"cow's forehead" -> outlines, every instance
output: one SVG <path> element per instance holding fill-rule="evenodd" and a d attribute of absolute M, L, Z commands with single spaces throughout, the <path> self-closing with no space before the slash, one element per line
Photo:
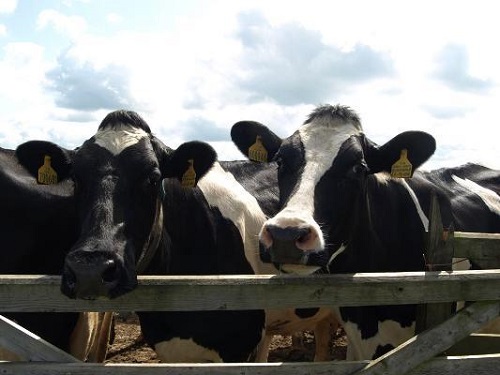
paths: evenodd
<path fill-rule="evenodd" d="M 321 168 L 315 168 L 316 172 L 325 172 L 331 165 L 345 141 L 354 135 L 362 133 L 357 125 L 350 122 L 334 121 L 324 121 L 316 120 L 301 127 L 298 132 L 304 148 L 305 167 L 308 164 L 313 164 Z"/>
<path fill-rule="evenodd" d="M 316 120 L 305 124 L 299 129 L 298 134 L 300 136 L 304 151 L 303 169 L 294 192 L 280 215 L 285 216 L 289 214 L 294 217 L 300 213 L 301 216 L 312 218 L 314 213 L 314 195 L 315 187 L 321 178 L 332 166 L 333 162 L 342 146 L 351 136 L 361 133 L 359 125 L 346 121 L 329 121 Z"/>
<path fill-rule="evenodd" d="M 114 155 L 117 155 L 127 148 L 136 144 L 142 139 L 150 135 L 142 129 L 126 124 L 118 124 L 108 128 L 98 130 L 94 137 L 94 142 L 100 146 L 106 149 Z"/>

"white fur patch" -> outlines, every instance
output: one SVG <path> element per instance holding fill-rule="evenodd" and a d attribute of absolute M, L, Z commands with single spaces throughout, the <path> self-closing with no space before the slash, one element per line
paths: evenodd
<path fill-rule="evenodd" d="M 309 250 L 322 250 L 325 244 L 321 229 L 313 218 L 314 212 L 314 190 L 319 181 L 332 165 L 333 161 L 338 154 L 343 143 L 353 135 L 361 133 L 355 124 L 349 123 L 339 122 L 335 124 L 314 121 L 299 128 L 299 132 L 305 151 L 305 166 L 296 191 L 290 198 L 288 203 L 284 209 L 273 218 L 269 220 L 266 224 L 283 227 L 290 226 L 299 226 L 308 225 L 318 234 L 314 248 Z"/>
<path fill-rule="evenodd" d="M 99 130 L 95 135 L 95 143 L 111 152 L 114 155 L 118 155 L 125 149 L 137 143 L 143 138 L 148 137 L 148 133 L 141 129 L 123 124 L 115 126 L 111 129 L 107 128 L 103 130 Z"/>
<path fill-rule="evenodd" d="M 243 240 L 245 252 L 245 256 L 247 260 L 256 274 L 275 274 L 276 270 L 271 264 L 263 263 L 259 257 L 259 244 L 258 235 L 261 228 L 266 219 L 265 215 L 262 211 L 256 199 L 247 191 L 238 182 L 231 173 L 227 172 L 216 162 L 206 175 L 199 180 L 198 186 L 203 193 L 207 201 L 211 207 L 217 207 L 220 211 L 223 217 L 230 220 L 238 229 Z"/>
<path fill-rule="evenodd" d="M 455 182 L 475 194 L 478 195 L 490 210 L 500 216 L 500 197 L 493 191 L 489 189 L 483 187 L 472 181 L 467 179 L 463 179 L 455 175 L 451 176 Z"/>
<path fill-rule="evenodd" d="M 425 231 L 426 232 L 430 231 L 429 230 L 429 220 L 423 211 L 423 210 L 414 191 L 413 190 L 404 179 L 400 179 L 400 183 L 405 187 L 409 194 L 414 204 L 418 214 L 420 218 Z"/>
<path fill-rule="evenodd" d="M 197 344 L 191 339 L 186 339 L 174 338 L 170 340 L 157 343 L 154 348 L 157 355 L 160 360 L 165 363 L 222 363 L 223 361 L 219 354 L 215 351 L 211 349 L 208 349 Z"/>
<path fill-rule="evenodd" d="M 348 337 L 348 343 L 347 360 L 371 360 L 376 352 L 378 346 L 392 345 L 393 347 L 397 347 L 402 343 L 414 336 L 415 332 L 415 322 L 409 327 L 402 327 L 398 322 L 390 320 L 378 323 L 378 333 L 374 336 L 368 339 L 362 339 L 361 332 L 356 323 L 348 322 L 343 325 Z"/>

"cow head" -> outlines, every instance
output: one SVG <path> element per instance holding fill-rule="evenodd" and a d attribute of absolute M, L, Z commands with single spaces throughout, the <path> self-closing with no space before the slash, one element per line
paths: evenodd
<path fill-rule="evenodd" d="M 376 179 L 383 184 L 383 178 L 391 178 L 385 172 L 390 172 L 393 165 L 400 159 L 402 150 L 407 150 L 407 157 L 415 170 L 435 151 L 435 142 L 431 135 L 417 131 L 403 132 L 382 146 L 378 146 L 365 137 L 358 115 L 348 107 L 325 105 L 314 110 L 302 126 L 290 137 L 282 140 L 263 125 L 255 122 L 243 121 L 234 125 L 231 133 L 234 142 L 243 153 L 248 156 L 250 148 L 258 136 L 267 153 L 267 159 L 277 161 L 281 211 L 265 222 L 260 233 L 260 250 L 262 260 L 278 264 L 285 272 L 309 273 L 328 265 L 345 247 L 353 228 L 359 220 L 359 205 L 364 204 L 363 196 L 368 180 Z"/>
<path fill-rule="evenodd" d="M 142 271 L 164 235 L 162 217 L 162 179 L 168 177 L 182 178 L 192 159 L 196 170 L 196 181 L 212 166 L 216 156 L 215 152 L 209 145 L 199 142 L 190 142 L 180 145 L 177 150 L 170 149 L 154 136 L 145 121 L 136 112 L 119 110 L 108 114 L 101 123 L 96 134 L 73 152 L 46 142 L 30 141 L 18 147 L 16 156 L 34 174 L 47 154 L 56 162 L 52 167 L 61 179 L 70 174 L 75 184 L 75 197 L 80 236 L 67 255 L 62 277 L 61 291 L 70 298 L 96 299 L 100 297 L 113 298 L 134 289 L 137 284 L 137 273 Z"/>

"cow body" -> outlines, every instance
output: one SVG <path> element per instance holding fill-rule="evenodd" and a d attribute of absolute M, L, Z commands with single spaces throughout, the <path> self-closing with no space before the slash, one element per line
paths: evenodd
<path fill-rule="evenodd" d="M 500 233 L 500 171 L 491 169 L 477 164 L 469 163 L 458 167 L 450 168 L 444 168 L 428 172 L 423 172 L 423 177 L 435 185 L 437 189 L 445 193 L 451 201 L 455 231 L 491 233 Z"/>
<path fill-rule="evenodd" d="M 253 261 L 256 257 L 251 257 L 251 246 L 256 252 L 255 237 L 262 222 L 260 209 L 253 213 L 246 209 L 246 204 L 258 205 L 254 198 L 246 193 L 233 177 L 216 162 L 210 170 L 199 182 L 197 187 L 186 189 L 175 179 L 167 179 L 163 180 L 164 192 L 164 226 L 166 234 L 170 238 L 168 269 L 158 268 L 159 263 L 147 269 L 148 274 L 196 275 L 254 274 Z M 175 312 L 138 312 L 144 337 L 154 348 L 160 359 L 165 362 L 246 362 L 263 337 L 265 315 L 261 309 L 253 311 L 221 311 Z M 239 193 L 238 199 L 232 199 L 234 193 Z"/>
<path fill-rule="evenodd" d="M 456 231 L 488 233 L 500 233 L 500 171 L 488 168 L 477 164 L 469 163 L 458 167 L 444 168 L 423 173 L 423 177 L 435 185 L 437 189 L 443 191 L 449 198 L 452 206 L 454 226 Z M 454 259 L 453 270 L 480 269 L 481 267 L 466 259 Z M 478 333 L 493 333 L 498 334 L 500 330 L 500 318 L 497 318 L 481 328 Z M 461 309 L 466 305 L 463 301 L 459 301 L 456 309 Z"/>
<path fill-rule="evenodd" d="M 287 272 L 310 273 L 322 268 L 333 273 L 416 271 L 425 269 L 422 255 L 424 234 L 428 228 L 427 212 L 433 187 L 431 183 L 421 176 L 415 175 L 412 179 L 394 178 L 389 175 L 391 168 L 406 151 L 414 170 L 434 152 L 435 142 L 431 136 L 422 132 L 408 132 L 400 134 L 384 145 L 376 145 L 364 136 L 359 117 L 346 106 L 319 106 L 295 133 L 287 139 L 281 140 L 262 125 L 254 122 L 240 122 L 233 127 L 232 138 L 244 154 L 258 134 L 270 155 L 279 164 L 278 175 L 280 194 L 280 212 L 265 222 L 260 233 L 260 253 L 263 260 L 273 263 Z M 416 306 L 340 307 L 340 316 L 349 340 L 348 359 L 369 359 L 378 357 L 414 335 Z M 452 224 L 450 203 L 446 196 L 438 191 L 438 196 L 446 228 Z"/>
<path fill-rule="evenodd" d="M 0 200 L 0 237 L 2 241 L 2 248 L 0 252 L 0 274 L 61 274 L 66 253 L 76 239 L 76 225 L 73 195 L 73 183 L 66 179 L 54 185 L 39 185 L 33 176 L 19 162 L 14 151 L 0 148 L 0 189 L 2 193 Z M 93 313 L 24 313 L 4 313 L 6 317 L 14 320 L 19 324 L 54 345 L 72 354 L 77 358 L 94 362 L 103 361 L 107 350 L 107 345 L 97 348 L 96 343 L 100 336 L 109 337 L 111 322 L 102 323 L 103 314 Z M 59 166 L 64 164 L 63 160 L 52 161 Z M 43 156 L 36 161 L 42 165 Z M 22 359 L 14 356 L 8 358 Z"/>
<path fill-rule="evenodd" d="M 278 199 L 276 165 L 251 162 L 247 161 L 227 161 L 218 163 L 200 180 L 198 187 L 208 203 L 207 209 L 213 212 L 208 214 L 225 217 L 225 226 L 238 230 L 229 243 L 221 244 L 223 248 L 230 246 L 235 254 L 244 254 L 247 261 L 255 274 L 276 274 L 280 271 L 271 264 L 262 262 L 258 254 L 259 249 L 258 234 L 267 217 L 273 216 L 278 210 Z M 266 310 L 265 336 L 259 345 L 256 356 L 256 361 L 261 362 L 267 361 L 270 341 L 274 335 L 289 335 L 307 330 L 313 330 L 316 338 L 315 361 L 329 361 L 328 345 L 331 335 L 330 325 L 334 329 L 337 325 L 332 309 L 324 308 L 317 309 L 288 309 Z M 218 238 L 223 239 L 220 234 Z"/>

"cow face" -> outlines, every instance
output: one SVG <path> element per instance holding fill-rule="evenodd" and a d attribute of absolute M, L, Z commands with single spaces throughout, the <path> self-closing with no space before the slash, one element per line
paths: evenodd
<path fill-rule="evenodd" d="M 391 171 L 391 167 L 401 156 L 401 152 L 405 149 L 414 169 L 420 165 L 434 152 L 435 142 L 431 136 L 422 132 L 407 132 L 400 134 L 384 145 L 379 147 L 365 137 L 358 115 L 348 107 L 326 105 L 317 108 L 294 134 L 288 138 L 282 140 L 261 124 L 245 121 L 234 124 L 231 137 L 240 150 L 248 156 L 249 148 L 258 135 L 270 158 L 277 162 L 281 212 L 264 223 L 260 235 L 261 260 L 278 264 L 285 272 L 310 273 L 327 265 L 343 251 L 363 209 L 359 206 L 367 201 L 363 197 L 369 179 L 382 179 L 382 172 Z"/>
<path fill-rule="evenodd" d="M 61 148 L 48 150 L 46 142 L 29 142 L 16 149 L 20 159 L 29 165 L 28 170 L 37 170 L 35 165 L 47 153 L 57 160 L 62 159 L 71 167 L 57 172 L 71 174 L 75 184 L 75 199 L 80 231 L 78 239 L 66 257 L 61 286 L 62 292 L 72 298 L 94 299 L 100 297 L 113 298 L 134 289 L 137 284 L 137 273 L 144 271 L 148 261 L 162 240 L 163 232 L 161 193 L 161 180 L 166 177 L 176 177 L 181 179 L 193 159 L 198 179 L 211 167 L 215 159 L 215 152 L 209 145 L 198 142 L 187 142 L 174 151 L 168 148 L 152 135 L 148 125 L 133 111 L 117 111 L 108 114 L 99 127 L 98 132 L 73 153 Z"/>

